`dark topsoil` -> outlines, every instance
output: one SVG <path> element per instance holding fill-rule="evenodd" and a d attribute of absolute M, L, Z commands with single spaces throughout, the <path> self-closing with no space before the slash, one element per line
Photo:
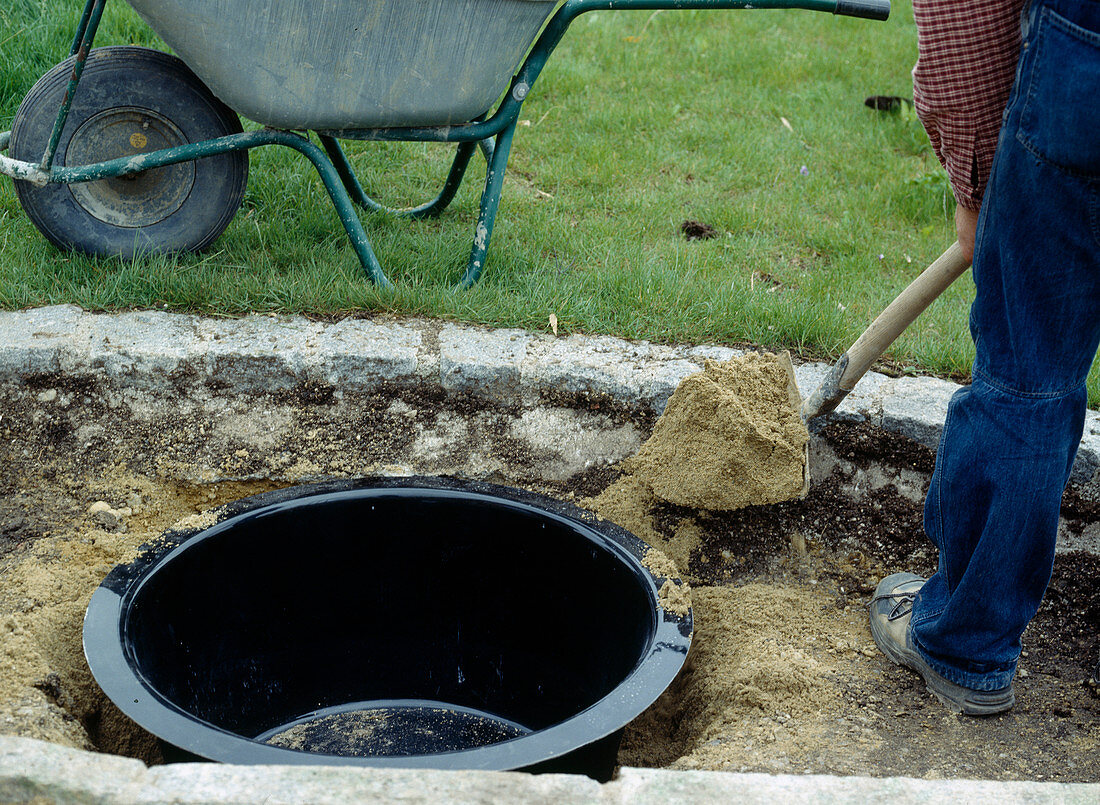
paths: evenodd
<path fill-rule="evenodd" d="M 884 673 L 848 681 L 845 721 L 869 712 L 879 747 L 851 753 L 823 747 L 812 757 L 803 759 L 807 772 L 1008 780 L 1100 781 L 1100 696 L 1091 676 L 1100 654 L 1100 557 L 1082 551 L 1058 554 L 1046 598 L 1023 637 L 1023 653 L 1015 683 L 1017 706 L 1006 714 L 981 719 L 952 715 L 930 694 L 916 674 L 876 656 Z M 922 505 L 888 485 L 857 501 L 852 499 L 844 473 L 814 483 L 808 499 L 709 517 L 703 544 L 692 555 L 689 575 L 695 584 L 738 584 L 772 579 L 793 533 L 821 535 L 812 549 L 822 559 L 817 583 L 835 594 L 835 607 L 867 607 L 877 580 L 901 569 L 929 576 L 935 569 L 936 551 L 922 531 Z M 905 438 L 863 425 L 832 423 L 823 434 L 839 456 L 858 468 L 872 463 L 931 474 L 934 452 Z M 1097 520 L 1098 504 L 1084 500 L 1071 486 L 1063 498 L 1063 515 L 1072 529 Z M 736 552 L 745 561 L 734 569 L 719 558 L 723 550 Z M 686 513 L 668 506 L 665 513 L 669 527 Z"/>

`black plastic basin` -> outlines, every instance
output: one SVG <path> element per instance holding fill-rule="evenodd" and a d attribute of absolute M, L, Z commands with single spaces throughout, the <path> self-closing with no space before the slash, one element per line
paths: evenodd
<path fill-rule="evenodd" d="M 91 598 L 84 625 L 84 649 L 96 681 L 125 714 L 166 743 L 198 758 L 237 763 L 326 763 L 376 766 L 578 771 L 604 780 L 611 775 L 621 729 L 660 696 L 683 664 L 691 640 L 691 618 L 662 610 L 657 596 L 661 582 L 640 561 L 648 547 L 633 535 L 576 507 L 519 490 L 441 479 L 352 481 L 294 488 L 238 501 L 221 522 L 202 530 L 171 533 L 132 563 L 115 568 Z"/>

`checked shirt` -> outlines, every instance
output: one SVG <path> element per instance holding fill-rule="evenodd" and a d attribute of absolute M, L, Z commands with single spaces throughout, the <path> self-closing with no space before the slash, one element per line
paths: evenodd
<path fill-rule="evenodd" d="M 1025 0 L 914 0 L 914 13 L 918 31 L 918 61 L 913 71 L 914 104 L 935 152 L 948 173 L 958 204 L 971 209 L 978 209 L 989 176 L 1002 117 L 1013 81 L 1021 45 L 1021 11 Z"/>

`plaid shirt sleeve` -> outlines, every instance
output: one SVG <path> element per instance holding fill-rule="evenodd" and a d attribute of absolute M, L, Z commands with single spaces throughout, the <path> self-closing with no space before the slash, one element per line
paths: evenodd
<path fill-rule="evenodd" d="M 913 0 L 914 13 L 918 31 L 918 61 L 913 71 L 914 103 L 935 152 L 948 173 L 958 204 L 971 209 L 979 208 L 989 175 L 1002 117 L 1013 82 L 1021 44 L 1020 16 L 1024 0 Z"/>

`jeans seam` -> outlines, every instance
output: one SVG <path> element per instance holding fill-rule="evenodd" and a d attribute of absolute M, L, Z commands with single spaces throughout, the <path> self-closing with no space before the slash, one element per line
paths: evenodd
<path fill-rule="evenodd" d="M 936 483 L 936 526 L 938 538 L 938 546 L 941 553 L 946 550 L 945 529 L 945 519 L 942 507 L 944 498 L 942 483 L 942 472 L 934 473 L 933 477 Z M 949 404 L 946 412 L 944 425 L 941 434 L 941 457 L 945 466 L 947 462 L 948 440 L 947 435 L 953 416 L 953 407 Z M 943 567 L 943 574 L 948 591 L 952 589 L 950 574 L 947 561 L 938 563 Z"/>
<path fill-rule="evenodd" d="M 910 629 L 926 622 L 938 619 L 942 614 L 947 606 L 940 606 L 940 608 L 918 615 L 914 607 L 910 620 Z M 945 570 L 944 575 L 947 575 Z"/>
<path fill-rule="evenodd" d="M 992 388 L 1000 392 L 1023 399 L 1036 400 L 1052 400 L 1068 396 L 1079 390 L 1085 383 L 1077 381 L 1061 390 L 1049 392 L 1029 392 L 1013 388 L 995 380 L 987 374 L 976 368 L 972 368 L 972 377 L 980 379 Z"/>
<path fill-rule="evenodd" d="M 1100 33 L 1089 29 L 1077 24 L 1048 8 L 1044 8 L 1043 12 L 1050 15 L 1049 20 L 1050 24 L 1060 28 L 1066 33 L 1079 38 L 1091 45 L 1100 47 Z"/>
<path fill-rule="evenodd" d="M 1016 126 L 1015 139 L 1030 153 L 1038 159 L 1043 159 L 1032 146 L 1025 134 L 1024 130 L 1030 119 L 1035 86 L 1037 79 L 1037 63 L 1041 54 L 1041 48 L 1045 40 L 1044 24 L 1049 9 L 1043 8 L 1039 10 L 1040 19 L 1036 21 L 1033 39 L 1034 47 L 1029 55 L 1028 75 L 1027 86 L 1024 96 L 1019 119 Z M 1028 48 L 1028 43 L 1024 41 L 1022 48 Z"/>

